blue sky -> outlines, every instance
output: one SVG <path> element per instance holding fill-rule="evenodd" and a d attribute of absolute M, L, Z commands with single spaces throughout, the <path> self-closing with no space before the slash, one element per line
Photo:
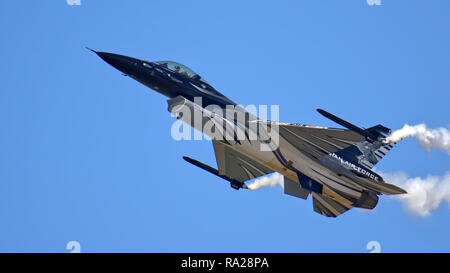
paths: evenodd
<path fill-rule="evenodd" d="M 379 241 L 383 252 L 449 252 L 450 211 L 446 202 L 426 218 L 407 214 L 398 200 L 382 197 L 374 214 L 352 210 L 335 219 L 326 218 L 312 211 L 311 199 L 305 201 L 282 194 L 281 187 L 263 189 L 254 192 L 233 190 L 225 182 L 185 162 L 181 156 L 187 155 L 215 166 L 212 144 L 207 141 L 174 141 L 169 134 L 174 120 L 167 111 L 166 98 L 119 73 L 83 47 L 151 60 L 173 60 L 188 65 L 229 98 L 241 104 L 279 104 L 281 121 L 337 127 L 314 110 L 321 107 L 364 128 L 381 123 L 394 129 L 409 124 L 425 123 L 430 127 L 449 126 L 450 76 L 449 1 L 382 0 L 382 6 L 368 6 L 365 0 L 337 1 L 144 1 L 81 0 L 81 6 L 68 6 L 65 0 L 51 1 L 0 1 L 0 71 L 2 82 L 0 93 L 0 252 L 66 252 L 67 241 L 79 241 L 83 252 L 365 252 L 368 241 Z M 427 155 L 413 139 L 405 139 L 376 166 L 384 172 L 404 171 L 410 176 L 443 175 L 449 168 L 450 158 L 445 152 L 433 150 Z"/>

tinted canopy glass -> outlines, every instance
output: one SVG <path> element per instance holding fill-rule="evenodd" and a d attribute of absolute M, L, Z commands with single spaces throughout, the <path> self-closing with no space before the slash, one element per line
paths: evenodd
<path fill-rule="evenodd" d="M 166 67 L 170 70 L 177 73 L 184 75 L 190 78 L 198 74 L 193 71 L 193 70 L 179 63 L 170 61 L 158 61 L 156 63 Z"/>

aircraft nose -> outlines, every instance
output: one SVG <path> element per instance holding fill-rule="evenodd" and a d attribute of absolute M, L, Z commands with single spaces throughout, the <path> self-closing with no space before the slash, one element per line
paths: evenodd
<path fill-rule="evenodd" d="M 109 64 L 123 73 L 128 75 L 132 75 L 134 71 L 137 64 L 138 60 L 127 56 L 111 53 L 105 52 L 100 52 L 87 48 L 97 54 L 99 57 Z"/>

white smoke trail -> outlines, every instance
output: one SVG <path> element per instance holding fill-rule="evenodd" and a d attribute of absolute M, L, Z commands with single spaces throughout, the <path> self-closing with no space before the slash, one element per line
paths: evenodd
<path fill-rule="evenodd" d="M 283 175 L 280 174 L 275 172 L 275 173 L 269 176 L 265 176 L 255 180 L 252 184 L 248 185 L 248 189 L 252 190 L 256 190 L 262 187 L 267 186 L 273 187 L 274 186 L 279 185 L 284 188 L 284 180 Z"/>
<path fill-rule="evenodd" d="M 409 193 L 400 195 L 391 195 L 392 198 L 401 200 L 404 204 L 406 210 L 414 214 L 424 217 L 429 215 L 431 211 L 437 210 L 441 202 L 445 200 L 449 206 L 450 204 L 450 172 L 446 172 L 445 176 L 439 176 L 429 175 L 424 178 L 418 177 L 412 178 L 408 178 L 406 174 L 401 172 L 390 174 L 383 174 L 384 180 L 390 183 L 392 183 L 405 189 Z"/>
<path fill-rule="evenodd" d="M 443 176 L 428 175 L 424 178 L 419 177 L 409 178 L 405 173 L 400 172 L 392 174 L 383 174 L 385 180 L 401 187 L 409 193 L 401 195 L 393 195 L 392 197 L 402 201 L 407 211 L 411 212 L 420 216 L 428 216 L 433 210 L 437 210 L 442 201 L 446 201 L 450 206 L 450 172 L 446 172 Z M 450 155 L 450 129 L 444 128 L 430 129 L 424 124 L 412 126 L 405 124 L 402 128 L 393 132 L 390 136 L 386 138 L 386 141 L 395 143 L 407 137 L 412 137 L 416 138 L 421 146 L 428 152 L 434 148 L 444 150 Z"/>
<path fill-rule="evenodd" d="M 392 183 L 406 190 L 409 193 L 398 195 L 392 195 L 389 197 L 402 201 L 403 204 L 406 211 L 413 214 L 423 217 L 429 216 L 431 212 L 438 209 L 439 205 L 445 200 L 450 207 L 450 172 L 445 173 L 443 176 L 429 175 L 424 178 L 418 177 L 410 178 L 404 172 L 390 173 L 385 173 L 379 172 L 379 174 L 383 176 L 385 181 Z M 272 187 L 278 185 L 284 188 L 284 180 L 282 175 L 278 173 L 274 173 L 274 174 L 256 179 L 252 184 L 248 185 L 248 189 L 252 190 L 256 190 L 262 187 Z"/>
<path fill-rule="evenodd" d="M 405 124 L 403 128 L 395 131 L 385 140 L 388 142 L 393 142 L 395 143 L 407 137 L 414 137 L 418 140 L 420 145 L 425 148 L 428 153 L 432 148 L 441 149 L 446 151 L 450 154 L 450 129 L 445 128 L 431 129 L 427 128 L 425 124 L 421 124 L 412 126 Z"/>

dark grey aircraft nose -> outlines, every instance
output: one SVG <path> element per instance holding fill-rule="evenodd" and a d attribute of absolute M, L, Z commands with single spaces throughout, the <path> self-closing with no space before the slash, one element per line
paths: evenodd
<path fill-rule="evenodd" d="M 87 48 L 95 53 L 106 62 L 123 73 L 129 75 L 133 75 L 136 70 L 137 63 L 138 61 L 137 59 L 122 55 L 112 53 L 104 52 L 98 52 L 89 48 Z"/>

